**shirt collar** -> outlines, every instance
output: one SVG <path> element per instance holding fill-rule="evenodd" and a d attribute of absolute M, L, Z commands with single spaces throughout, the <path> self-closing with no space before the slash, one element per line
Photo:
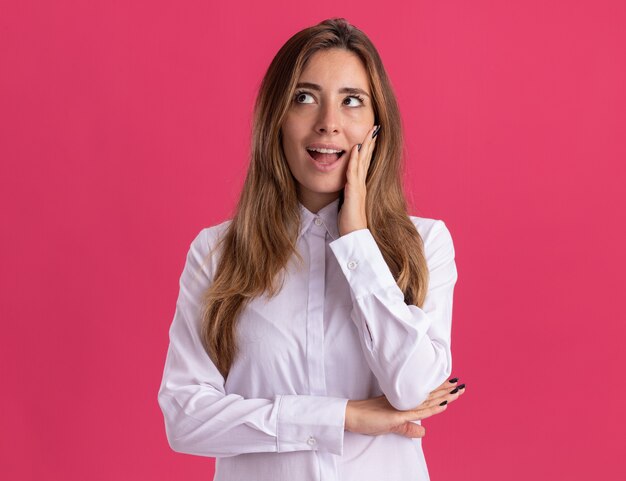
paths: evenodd
<path fill-rule="evenodd" d="M 324 229 L 330 234 L 332 240 L 340 238 L 338 227 L 338 215 L 339 197 L 319 210 L 317 214 L 310 211 L 299 202 L 301 223 L 300 232 L 299 236 L 301 236 L 311 228 Z M 322 219 L 323 223 L 319 226 L 316 225 L 314 221 L 318 217 Z"/>

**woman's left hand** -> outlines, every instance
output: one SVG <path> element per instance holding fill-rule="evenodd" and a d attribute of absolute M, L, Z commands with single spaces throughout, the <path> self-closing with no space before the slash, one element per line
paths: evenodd
<path fill-rule="evenodd" d="M 355 145 L 351 151 L 347 169 L 347 180 L 344 190 L 344 200 L 341 208 L 338 214 L 338 227 L 340 235 L 342 236 L 356 230 L 364 229 L 368 228 L 366 214 L 366 178 L 376 140 L 373 136 L 377 129 L 375 125 L 368 133 L 362 144 Z"/>

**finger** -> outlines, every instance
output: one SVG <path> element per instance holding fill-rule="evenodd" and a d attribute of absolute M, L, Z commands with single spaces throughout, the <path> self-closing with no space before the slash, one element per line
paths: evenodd
<path fill-rule="evenodd" d="M 357 150 L 360 152 L 368 142 L 371 143 L 371 140 L 375 140 L 374 139 L 373 135 L 376 130 L 377 126 L 375 124 L 366 135 L 363 142 L 358 144 L 357 145 Z"/>
<path fill-rule="evenodd" d="M 440 396 L 442 392 L 448 392 L 454 389 L 458 384 L 458 378 L 452 378 L 447 380 L 430 393 L 427 399 Z M 453 380 L 455 382 L 449 382 Z"/>
<path fill-rule="evenodd" d="M 357 149 L 359 152 L 360 159 L 362 159 L 366 157 L 364 155 L 368 147 L 371 143 L 373 134 L 377 126 L 373 126 L 366 134 L 362 143 L 359 143 Z"/>
<path fill-rule="evenodd" d="M 438 394 L 428 398 L 419 406 L 413 409 L 415 411 L 435 405 L 450 399 L 447 397 L 457 393 L 452 393 L 451 390 L 440 390 Z"/>
<path fill-rule="evenodd" d="M 455 378 L 451 378 L 442 383 L 436 390 L 447 388 L 452 386 L 453 387 L 457 385 L 458 385 L 458 378 L 454 377 Z"/>
<path fill-rule="evenodd" d="M 407 411 L 408 412 L 412 412 L 419 416 L 419 413 L 425 410 L 430 409 L 434 407 L 443 405 L 444 406 L 448 405 L 458 399 L 462 395 L 463 391 L 456 388 L 455 387 L 452 391 L 446 392 L 440 396 L 424 401 L 419 407 L 419 408 Z"/>
<path fill-rule="evenodd" d="M 412 409 L 406 410 L 401 412 L 416 412 L 422 409 L 430 407 L 438 404 L 447 399 L 449 403 L 456 399 L 465 392 L 464 388 L 465 384 L 460 384 L 458 387 L 462 388 L 457 390 L 458 378 L 452 378 L 455 382 L 454 384 L 450 383 L 450 380 L 447 380 L 429 394 L 425 400 L 419 405 Z"/>
<path fill-rule="evenodd" d="M 371 157 L 372 147 L 375 142 L 375 138 L 372 137 L 377 128 L 376 124 L 367 133 L 360 150 L 360 156 L 359 160 L 358 173 L 359 177 L 364 184 L 365 182 L 365 177 L 369 166 L 369 162 Z"/>
<path fill-rule="evenodd" d="M 446 410 L 449 404 L 445 404 L 442 406 L 437 404 L 428 408 L 417 411 L 407 411 L 407 416 L 404 421 L 422 420 L 434 415 L 442 412 Z"/>
<path fill-rule="evenodd" d="M 402 424 L 396 432 L 406 437 L 413 438 L 421 438 L 425 436 L 426 432 L 425 427 L 419 424 L 409 422 Z"/>
<path fill-rule="evenodd" d="M 454 386 L 447 386 L 449 387 L 444 387 L 431 392 L 425 401 L 428 401 L 440 399 L 448 394 L 454 394 L 456 391 L 453 390 L 458 389 Z"/>
<path fill-rule="evenodd" d="M 443 388 L 436 392 L 440 395 L 437 396 L 437 395 L 432 398 L 436 399 L 440 399 L 442 395 L 443 396 L 447 395 L 448 394 L 456 394 L 460 395 L 464 393 L 465 391 L 465 383 L 457 385 L 457 384 L 452 385 L 453 387 L 448 386 Z"/>
<path fill-rule="evenodd" d="M 443 403 L 449 404 L 459 398 L 462 392 L 455 388 L 454 390 L 447 392 L 440 396 L 424 402 L 420 409 L 427 408 L 437 405 L 441 405 Z"/>
<path fill-rule="evenodd" d="M 372 157 L 374 154 L 374 149 L 376 146 L 376 139 L 379 137 L 374 137 L 370 142 L 367 150 L 367 154 L 363 163 L 363 184 L 367 178 L 367 174 L 369 171 L 370 165 L 372 162 Z M 374 133 L 376 130 L 374 128 Z"/>
<path fill-rule="evenodd" d="M 358 146 L 361 144 L 357 144 L 351 149 L 350 156 L 346 173 L 348 178 L 347 179 L 350 183 L 350 181 L 355 182 L 355 177 L 358 173 L 357 169 L 359 160 L 359 155 Z"/>

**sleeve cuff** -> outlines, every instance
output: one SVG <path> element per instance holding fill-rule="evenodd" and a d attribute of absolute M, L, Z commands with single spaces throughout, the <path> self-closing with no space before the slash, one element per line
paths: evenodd
<path fill-rule="evenodd" d="M 338 455 L 343 455 L 343 448 L 346 407 L 349 399 L 323 396 L 301 395 L 276 395 L 279 401 L 277 435 L 277 452 L 286 452 L 308 450 L 315 450 L 326 451 Z"/>
<path fill-rule="evenodd" d="M 347 280 L 356 299 L 360 298 L 382 289 L 386 289 L 397 284 L 374 238 L 369 229 L 359 229 L 346 234 L 331 242 L 329 244 Z"/>

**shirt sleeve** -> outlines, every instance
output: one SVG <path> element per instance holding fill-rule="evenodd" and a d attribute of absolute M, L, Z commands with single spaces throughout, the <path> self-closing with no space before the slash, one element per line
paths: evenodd
<path fill-rule="evenodd" d="M 174 317 L 169 332 L 169 343 L 162 380 L 158 393 L 158 402 L 164 417 L 166 434 L 170 447 L 176 452 L 212 457 L 228 457 L 244 453 L 267 452 L 286 452 L 304 450 L 317 450 L 342 455 L 347 399 L 323 396 L 278 394 L 272 399 L 245 398 L 235 393 L 226 394 L 223 377 L 204 349 L 200 339 L 200 318 L 202 294 L 212 280 L 212 268 L 204 265 L 209 249 L 209 228 L 205 228 L 192 242 L 180 280 L 180 288 Z"/>
<path fill-rule="evenodd" d="M 342 236 L 329 244 L 349 284 L 353 303 L 351 318 L 359 330 L 361 347 L 367 362 L 391 405 L 400 410 L 408 410 L 419 406 L 428 396 L 430 392 L 445 381 L 452 369 L 451 344 L 451 331 L 453 292 L 457 277 L 454 247 L 450 233 L 443 220 L 436 220 L 424 240 L 424 246 L 430 278 L 423 309 L 404 302 L 404 294 L 397 284 L 370 230 L 360 229 Z"/>

